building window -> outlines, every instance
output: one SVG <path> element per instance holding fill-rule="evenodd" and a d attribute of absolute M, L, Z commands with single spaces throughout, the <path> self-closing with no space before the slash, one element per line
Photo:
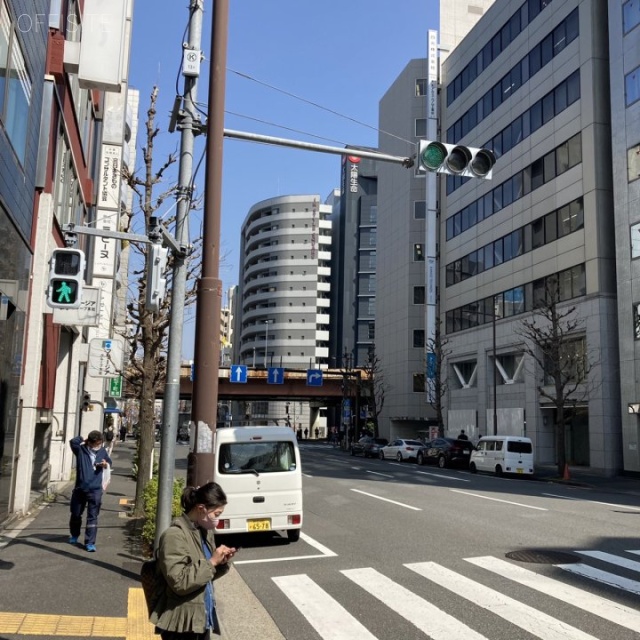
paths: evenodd
<path fill-rule="evenodd" d="M 425 389 L 425 373 L 414 373 L 412 378 L 413 384 L 413 392 L 424 393 Z"/>
<path fill-rule="evenodd" d="M 370 340 L 374 340 L 375 338 L 375 324 L 374 322 L 370 322 L 369 324 L 368 322 L 368 339 Z"/>
<path fill-rule="evenodd" d="M 415 243 L 417 244 L 414 244 L 413 255 L 413 261 L 423 261 L 425 260 L 424 251 L 424 245 L 419 243 Z"/>
<path fill-rule="evenodd" d="M 636 180 L 640 177 L 640 143 L 627 151 L 628 177 L 629 182 Z"/>
<path fill-rule="evenodd" d="M 623 30 L 625 34 L 640 24 L 640 0 L 629 0 L 623 4 Z"/>
<path fill-rule="evenodd" d="M 425 96 L 427 91 L 427 79 L 416 79 L 415 92 L 415 97 Z"/>
<path fill-rule="evenodd" d="M 414 219 L 419 220 L 424 220 L 426 217 L 426 201 L 414 201 Z"/>
<path fill-rule="evenodd" d="M 0 84 L 0 120 L 3 124 L 7 135 L 20 161 L 24 163 L 24 158 L 32 88 L 31 80 L 27 71 L 24 57 L 5 2 L 3 1 L 0 7 L 0 77 L 4 80 Z"/>
<path fill-rule="evenodd" d="M 635 69 L 625 76 L 625 102 L 626 106 L 629 106 L 640 99 L 640 67 L 636 67 Z"/>
<path fill-rule="evenodd" d="M 425 286 L 414 286 L 413 291 L 413 304 L 420 305 L 425 305 Z"/>
<path fill-rule="evenodd" d="M 413 330 L 413 348 L 423 348 L 425 345 L 425 331 L 422 329 Z"/>
<path fill-rule="evenodd" d="M 633 324 L 634 336 L 635 340 L 640 340 L 640 303 L 635 303 L 633 306 Z"/>
<path fill-rule="evenodd" d="M 419 118 L 415 120 L 415 138 L 426 138 L 427 130 L 427 122 L 426 118 Z"/>

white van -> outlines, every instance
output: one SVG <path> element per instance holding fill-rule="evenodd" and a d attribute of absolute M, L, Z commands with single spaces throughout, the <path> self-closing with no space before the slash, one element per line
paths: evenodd
<path fill-rule="evenodd" d="M 475 450 L 471 452 L 469 467 L 471 472 L 482 471 L 494 472 L 498 477 L 504 473 L 530 475 L 534 473 L 534 459 L 532 442 L 529 438 L 516 436 L 485 436 L 480 439 Z"/>
<path fill-rule="evenodd" d="M 217 428 L 215 435 L 215 469 L 214 478 L 227 494 L 228 503 L 216 530 L 217 534 L 256 532 L 274 530 L 285 530 L 289 541 L 294 542 L 299 539 L 303 517 L 302 480 L 300 454 L 295 434 L 289 427 L 256 426 Z"/>

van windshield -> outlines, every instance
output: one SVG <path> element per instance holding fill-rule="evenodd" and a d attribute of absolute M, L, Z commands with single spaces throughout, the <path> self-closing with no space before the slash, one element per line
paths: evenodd
<path fill-rule="evenodd" d="M 266 473 L 295 471 L 296 467 L 295 451 L 292 442 L 285 441 L 275 442 L 258 442 L 222 444 L 219 451 L 218 470 L 219 474 Z"/>
<path fill-rule="evenodd" d="M 511 452 L 520 453 L 524 453 L 528 454 L 532 453 L 532 444 L 529 442 L 509 441 L 507 443 L 507 451 Z"/>

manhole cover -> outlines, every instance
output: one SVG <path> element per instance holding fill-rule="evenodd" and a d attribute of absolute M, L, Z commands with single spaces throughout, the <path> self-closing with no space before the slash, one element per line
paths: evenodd
<path fill-rule="evenodd" d="M 506 555 L 507 558 L 517 561 L 522 562 L 544 564 L 567 564 L 580 562 L 580 558 L 573 554 L 565 552 L 549 550 L 530 550 L 524 550 L 509 552 Z"/>

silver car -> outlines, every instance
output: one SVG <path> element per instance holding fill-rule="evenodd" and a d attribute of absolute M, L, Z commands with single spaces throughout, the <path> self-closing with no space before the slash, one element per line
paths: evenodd
<path fill-rule="evenodd" d="M 424 448 L 424 444 L 421 441 L 412 439 L 397 439 L 380 449 L 379 456 L 381 460 L 388 459 L 395 459 L 399 462 L 402 462 L 406 460 L 417 459 L 418 453 Z"/>

